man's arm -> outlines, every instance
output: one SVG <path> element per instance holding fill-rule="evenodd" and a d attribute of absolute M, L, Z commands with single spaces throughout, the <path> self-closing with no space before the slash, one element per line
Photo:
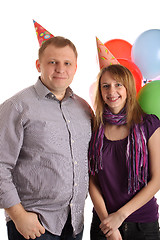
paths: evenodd
<path fill-rule="evenodd" d="M 24 129 L 23 128 L 23 123 L 20 112 L 19 112 L 14 104 L 10 101 L 6 101 L 5 103 L 0 106 L 0 150 L 1 148 L 0 155 L 0 208 L 4 208 L 9 216 L 13 221 L 18 231 L 27 239 L 31 238 L 34 239 L 40 235 L 45 232 L 45 230 L 38 220 L 37 214 L 31 212 L 27 212 L 20 203 L 21 202 L 16 188 L 13 181 L 12 173 L 17 163 L 18 158 L 23 142 Z"/>

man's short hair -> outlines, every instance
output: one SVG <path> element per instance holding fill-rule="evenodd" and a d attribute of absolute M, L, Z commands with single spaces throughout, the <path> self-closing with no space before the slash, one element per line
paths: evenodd
<path fill-rule="evenodd" d="M 73 51 L 77 59 L 78 54 L 77 53 L 76 47 L 75 46 L 70 40 L 60 36 L 55 36 L 57 37 L 53 37 L 44 42 L 39 49 L 38 55 L 39 59 L 40 59 L 43 54 L 44 50 L 46 49 L 48 45 L 52 45 L 58 48 L 63 48 L 61 47 L 69 46 Z"/>

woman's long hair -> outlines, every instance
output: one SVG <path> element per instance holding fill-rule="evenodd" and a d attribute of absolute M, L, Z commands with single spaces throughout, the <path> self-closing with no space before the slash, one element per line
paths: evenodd
<path fill-rule="evenodd" d="M 135 123 L 139 123 L 142 121 L 142 117 L 144 113 L 139 104 L 136 98 L 136 92 L 135 81 L 133 76 L 131 72 L 125 67 L 119 64 L 114 64 L 116 65 L 111 65 L 107 67 L 102 69 L 98 75 L 97 82 L 97 88 L 96 92 L 94 105 L 95 113 L 94 128 L 96 129 L 99 127 L 100 123 L 103 123 L 103 113 L 105 105 L 105 103 L 102 97 L 101 90 L 101 79 L 103 75 L 105 72 L 109 72 L 109 73 L 114 80 L 123 84 L 123 85 L 126 89 L 127 95 L 126 107 L 127 119 L 127 123 L 128 127 L 132 127 L 130 126 Z"/>

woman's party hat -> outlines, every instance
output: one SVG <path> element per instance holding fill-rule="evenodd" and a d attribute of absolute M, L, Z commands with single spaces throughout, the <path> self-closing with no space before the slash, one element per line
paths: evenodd
<path fill-rule="evenodd" d="M 100 69 L 101 69 L 110 65 L 115 64 L 120 64 L 117 60 L 106 47 L 96 36 L 97 47 L 99 60 Z"/>

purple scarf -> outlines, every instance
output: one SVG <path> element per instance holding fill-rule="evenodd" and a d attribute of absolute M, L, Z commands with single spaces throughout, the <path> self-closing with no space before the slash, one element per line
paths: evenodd
<path fill-rule="evenodd" d="M 144 132 L 144 128 L 142 124 L 134 124 L 130 131 L 130 133 L 128 137 L 128 141 L 126 155 L 126 163 L 128 170 L 128 194 L 132 192 L 133 193 L 140 189 L 140 183 L 147 184 L 148 168 L 148 153 L 146 140 Z M 90 142 L 89 153 L 89 171 L 91 175 L 95 175 L 98 171 L 103 169 L 102 153 L 104 133 L 104 125 L 101 123 L 99 127 L 93 134 Z M 103 117 L 104 123 L 109 122 L 107 123 L 118 125 L 122 125 L 126 124 L 126 111 L 124 107 L 119 114 L 113 115 L 110 110 L 106 107 L 104 110 Z"/>

